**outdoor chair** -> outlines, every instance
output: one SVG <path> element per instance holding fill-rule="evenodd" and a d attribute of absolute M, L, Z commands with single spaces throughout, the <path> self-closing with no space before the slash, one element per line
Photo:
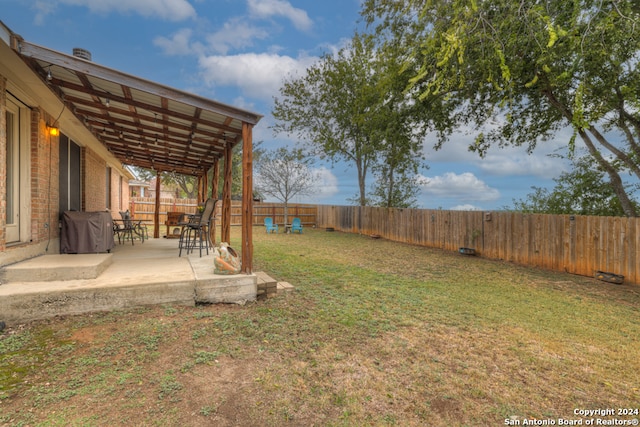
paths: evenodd
<path fill-rule="evenodd" d="M 301 235 L 303 227 L 300 218 L 293 218 L 293 220 L 291 226 L 291 232 L 293 233 L 296 231 L 298 231 Z"/>
<path fill-rule="evenodd" d="M 193 251 L 198 244 L 201 258 L 203 246 L 205 246 L 207 256 L 209 253 L 209 247 L 211 245 L 209 230 L 215 213 L 216 199 L 210 198 L 205 202 L 204 208 L 201 214 L 190 215 L 188 222 L 181 223 L 182 227 L 179 243 L 179 255 L 180 257 L 184 248 L 187 254 Z"/>
<path fill-rule="evenodd" d="M 148 233 L 145 225 L 143 225 L 141 220 L 134 220 L 128 210 L 124 212 L 120 211 L 119 213 L 121 217 L 120 221 L 114 218 L 113 222 L 114 234 L 117 234 L 119 244 L 121 244 L 129 238 L 131 242 L 134 246 L 134 234 L 139 237 L 143 244 L 146 236 L 148 239 Z"/>
<path fill-rule="evenodd" d="M 266 229 L 266 232 L 269 233 L 273 232 L 278 233 L 278 225 L 273 223 L 272 218 L 267 216 L 264 220 L 264 224 Z"/>

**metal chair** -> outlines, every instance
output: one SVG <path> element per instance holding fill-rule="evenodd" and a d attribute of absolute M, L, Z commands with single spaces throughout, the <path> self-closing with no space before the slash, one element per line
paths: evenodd
<path fill-rule="evenodd" d="M 213 246 L 210 240 L 209 230 L 211 222 L 215 212 L 215 208 L 217 200 L 210 197 L 205 203 L 203 213 L 189 216 L 189 221 L 181 224 L 182 226 L 179 243 L 179 255 L 180 257 L 184 248 L 187 254 L 193 251 L 196 245 L 199 244 L 200 258 L 202 254 L 203 245 L 205 245 L 207 256 L 209 253 L 209 245 Z"/>
<path fill-rule="evenodd" d="M 134 233 L 140 237 L 142 243 L 144 243 L 145 235 L 148 239 L 148 233 L 146 230 L 146 226 L 141 225 L 141 220 L 135 221 L 131 216 L 128 210 L 124 212 L 119 212 L 121 219 L 119 220 L 113 219 L 113 226 L 114 234 L 117 234 L 119 244 L 121 244 L 129 238 L 133 246 L 134 243 Z"/>

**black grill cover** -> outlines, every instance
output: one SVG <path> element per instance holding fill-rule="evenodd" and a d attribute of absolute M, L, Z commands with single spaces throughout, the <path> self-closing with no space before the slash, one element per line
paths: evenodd
<path fill-rule="evenodd" d="M 74 254 L 108 252 L 114 247 L 113 228 L 112 218 L 109 212 L 90 212 L 64 211 L 62 220 L 61 241 L 60 253 L 76 253 Z"/>

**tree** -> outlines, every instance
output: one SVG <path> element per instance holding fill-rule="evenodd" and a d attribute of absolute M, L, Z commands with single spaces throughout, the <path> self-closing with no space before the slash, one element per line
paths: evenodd
<path fill-rule="evenodd" d="M 409 89 L 420 91 L 420 99 L 428 103 L 441 132 L 438 144 L 442 144 L 453 129 L 464 125 L 473 126 L 478 134 L 471 149 L 483 155 L 490 146 L 523 145 L 532 151 L 538 143 L 551 138 L 561 128 L 571 126 L 575 132 L 569 148 L 575 148 L 575 139 L 579 137 L 587 148 L 594 164 L 604 171 L 626 215 L 637 216 L 637 211 L 629 196 L 616 166 L 617 161 L 640 179 L 640 136 L 640 69 L 637 65 L 640 51 L 640 4 L 632 0 L 557 0 L 549 2 L 510 0 L 472 0 L 463 2 L 447 0 L 367 0 L 362 8 L 364 16 L 387 41 L 387 46 L 406 58 L 405 62 L 410 69 L 420 68 L 405 82 Z M 612 130 L 623 136 L 619 143 L 610 137 Z"/>
<path fill-rule="evenodd" d="M 197 182 L 196 177 L 187 175 L 179 174 L 172 172 L 169 172 L 162 174 L 162 182 L 167 185 L 176 185 L 181 191 L 181 195 L 186 198 L 191 199 L 197 198 L 198 193 Z"/>
<path fill-rule="evenodd" d="M 285 227 L 288 223 L 288 204 L 295 196 L 310 195 L 317 191 L 319 178 L 311 168 L 313 160 L 305 155 L 301 149 L 289 149 L 281 147 L 273 151 L 264 151 L 261 155 L 259 161 L 256 165 L 255 188 L 259 194 L 271 196 L 284 203 L 284 219 Z"/>
<path fill-rule="evenodd" d="M 529 194 L 525 200 L 514 201 L 515 210 L 530 213 L 569 214 L 603 216 L 624 216 L 624 211 L 610 183 L 606 181 L 606 173 L 601 169 L 593 167 L 591 159 L 587 156 L 582 156 L 573 162 L 574 167 L 571 171 L 562 173 L 558 178 L 554 179 L 556 185 L 550 192 L 547 188 L 533 187 L 534 192 Z M 637 187 L 626 190 L 632 195 Z M 638 202 L 632 201 L 637 208 Z"/>
<path fill-rule="evenodd" d="M 373 164 L 372 170 L 376 180 L 373 186 L 370 199 L 373 206 L 408 208 L 415 207 L 420 183 L 418 172 L 420 166 L 426 167 L 422 153 L 423 139 L 428 127 L 422 117 L 422 105 L 415 102 L 414 98 L 405 92 L 405 84 L 398 76 L 407 75 L 408 71 L 395 55 L 390 55 L 385 51 L 379 51 L 374 71 L 378 77 L 378 90 L 383 96 L 377 108 L 374 130 L 379 152 L 377 162 Z"/>
<path fill-rule="evenodd" d="M 231 195 L 233 199 L 241 199 L 242 195 L 242 171 L 243 165 L 242 144 L 237 144 L 233 147 L 232 154 L 232 178 Z M 261 146 L 263 141 L 258 141 L 253 144 L 253 162 L 254 164 L 258 163 L 264 150 Z M 223 157 L 220 161 L 219 168 L 221 172 L 218 181 L 219 192 L 221 192 L 224 184 L 224 174 L 225 162 Z M 208 182 L 211 182 L 213 175 L 213 167 L 208 172 L 207 176 Z M 213 197 L 221 197 L 221 194 L 213 195 Z"/>
<path fill-rule="evenodd" d="M 186 198 L 197 198 L 197 182 L 194 176 L 183 175 L 169 172 L 161 174 L 161 183 L 170 187 L 177 187 L 176 192 L 181 192 L 180 195 Z M 150 169 L 138 167 L 133 167 L 136 174 L 142 181 L 150 181 L 156 177 L 156 172 Z"/>
<path fill-rule="evenodd" d="M 182 197 L 193 199 L 197 198 L 197 194 L 198 190 L 197 186 L 198 182 L 196 176 L 184 175 L 169 172 L 162 173 L 162 184 L 170 186 L 177 186 L 180 191 Z M 242 193 L 242 159 L 241 144 L 237 144 L 233 147 L 232 156 L 232 197 L 239 197 Z M 150 181 L 156 177 L 156 172 L 152 170 L 138 167 L 132 167 L 139 179 L 146 181 Z M 253 156 L 254 162 L 258 162 L 263 151 L 261 141 L 253 144 Z M 213 168 L 209 168 L 206 178 L 209 184 L 213 177 Z M 219 178 L 219 189 L 222 189 L 224 181 L 224 173 L 221 172 Z M 220 161 L 220 171 L 224 171 L 225 163 L 223 157 Z M 222 196 L 219 194 L 212 197 L 216 198 Z"/>
<path fill-rule="evenodd" d="M 304 76 L 287 80 L 280 90 L 281 97 L 275 100 L 273 114 L 277 121 L 273 128 L 275 132 L 284 132 L 306 142 L 312 154 L 335 162 L 343 160 L 354 165 L 357 173 L 358 187 L 357 204 L 364 206 L 369 202 L 367 195 L 367 176 L 372 169 L 378 176 L 378 182 L 385 185 L 377 190 L 391 194 L 403 194 L 396 192 L 396 185 L 407 181 L 392 179 L 397 175 L 415 172 L 423 159 L 420 154 L 420 143 L 426 128 L 414 110 L 419 107 L 394 79 L 387 78 L 394 72 L 401 72 L 402 62 L 386 62 L 389 57 L 380 56 L 373 37 L 356 34 L 348 47 L 340 50 L 335 56 L 325 54 L 318 63 L 309 68 Z M 384 196 L 383 201 L 394 200 Z"/>

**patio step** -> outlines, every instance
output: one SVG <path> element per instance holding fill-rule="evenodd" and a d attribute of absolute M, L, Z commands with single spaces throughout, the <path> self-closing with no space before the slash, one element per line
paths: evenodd
<path fill-rule="evenodd" d="M 59 254 L 45 255 L 4 267 L 0 271 L 0 283 L 25 282 L 60 281 L 83 279 L 96 279 L 112 262 L 113 253 L 105 254 Z"/>
<path fill-rule="evenodd" d="M 294 286 L 288 282 L 278 282 L 277 284 L 277 288 L 278 292 L 283 291 L 290 291 L 294 290 Z"/>
<path fill-rule="evenodd" d="M 262 300 L 276 296 L 277 292 L 277 282 L 269 276 L 264 272 L 256 272 L 254 273 L 257 278 L 257 299 Z"/>

